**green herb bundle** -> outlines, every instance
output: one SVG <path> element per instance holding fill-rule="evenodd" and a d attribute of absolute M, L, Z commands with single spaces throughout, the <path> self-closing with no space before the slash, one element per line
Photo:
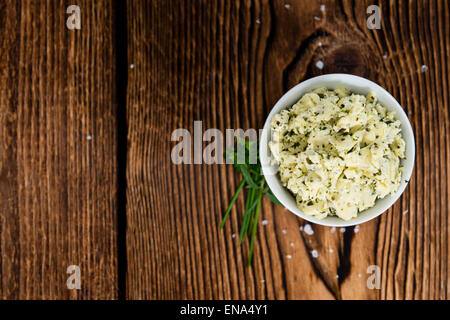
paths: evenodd
<path fill-rule="evenodd" d="M 245 210 L 242 221 L 239 238 L 240 245 L 247 235 L 250 234 L 250 245 L 248 261 L 248 267 L 251 265 L 254 243 L 256 236 L 259 214 L 261 206 L 261 202 L 264 195 L 275 203 L 281 205 L 277 198 L 272 194 L 263 176 L 258 151 L 258 145 L 257 141 L 249 141 L 239 137 L 236 137 L 238 149 L 228 148 L 224 155 L 227 162 L 233 164 L 234 168 L 241 174 L 243 178 L 239 184 L 226 210 L 221 223 L 221 228 L 223 228 L 231 210 L 242 190 L 246 190 Z M 237 153 L 241 150 L 245 151 L 244 158 Z M 254 161 L 254 155 L 256 155 L 256 161 Z"/>

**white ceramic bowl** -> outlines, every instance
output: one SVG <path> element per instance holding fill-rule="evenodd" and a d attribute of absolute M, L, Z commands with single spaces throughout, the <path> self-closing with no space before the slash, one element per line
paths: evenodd
<path fill-rule="evenodd" d="M 411 176 L 414 164 L 415 154 L 415 144 L 413 132 L 407 116 L 399 104 L 392 95 L 380 86 L 369 80 L 357 76 L 345 74 L 329 74 L 312 78 L 302 82 L 291 89 L 280 98 L 271 111 L 264 125 L 260 140 L 260 157 L 263 173 L 269 186 L 273 193 L 286 208 L 298 216 L 313 223 L 329 226 L 343 227 L 360 224 L 370 220 L 378 216 L 391 207 L 404 191 Z M 271 139 L 271 131 L 270 126 L 271 120 L 274 115 L 296 103 L 304 94 L 320 87 L 326 87 L 333 90 L 337 87 L 344 87 L 355 93 L 366 95 L 371 91 L 375 93 L 378 100 L 387 110 L 396 112 L 396 117 L 401 123 L 401 134 L 406 143 L 405 158 L 400 162 L 404 167 L 404 171 L 402 175 L 402 181 L 398 190 L 395 194 L 389 195 L 382 199 L 378 199 L 373 207 L 359 213 L 357 217 L 347 221 L 337 217 L 327 217 L 323 219 L 319 219 L 305 214 L 301 212 L 296 205 L 295 199 L 289 191 L 282 185 L 278 175 L 276 173 L 276 167 L 270 165 L 271 155 L 268 144 Z"/>

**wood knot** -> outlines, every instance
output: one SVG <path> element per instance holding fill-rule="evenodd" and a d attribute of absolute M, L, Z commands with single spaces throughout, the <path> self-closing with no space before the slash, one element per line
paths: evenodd
<path fill-rule="evenodd" d="M 352 74 L 360 76 L 365 77 L 369 74 L 369 69 L 367 63 L 365 63 L 363 56 L 361 52 L 362 48 L 360 48 L 354 45 L 347 45 L 343 46 L 337 47 L 323 53 L 323 57 L 319 60 L 316 61 L 316 65 L 323 66 L 323 70 L 319 73 L 345 73 Z"/>

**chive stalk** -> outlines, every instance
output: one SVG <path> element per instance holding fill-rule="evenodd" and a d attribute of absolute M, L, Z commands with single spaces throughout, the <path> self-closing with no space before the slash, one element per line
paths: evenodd
<path fill-rule="evenodd" d="M 220 226 L 222 229 L 225 223 L 228 218 L 232 208 L 242 190 L 246 190 L 245 210 L 243 216 L 239 234 L 239 244 L 241 244 L 248 234 L 250 237 L 250 242 L 247 266 L 250 267 L 253 255 L 253 250 L 257 231 L 257 227 L 261 208 L 261 202 L 264 195 L 274 203 L 281 205 L 277 198 L 271 192 L 262 174 L 261 164 L 257 155 L 257 164 L 250 163 L 250 153 L 252 149 L 257 150 L 257 142 L 251 142 L 236 136 L 238 146 L 244 147 L 245 153 L 245 163 L 242 164 L 237 161 L 238 157 L 237 152 L 233 150 L 227 150 L 224 155 L 228 163 L 232 162 L 233 166 L 243 177 L 232 198 L 223 216 Z"/>

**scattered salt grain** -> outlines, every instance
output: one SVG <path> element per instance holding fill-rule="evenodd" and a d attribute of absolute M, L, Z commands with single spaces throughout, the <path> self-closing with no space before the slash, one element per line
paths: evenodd
<path fill-rule="evenodd" d="M 300 226 L 299 229 L 301 231 L 303 231 L 303 226 Z"/>
<path fill-rule="evenodd" d="M 314 16 L 314 20 L 319 21 L 321 20 L 321 18 L 317 16 Z"/>
<path fill-rule="evenodd" d="M 388 55 L 386 54 L 385 55 L 384 53 L 383 58 L 385 61 L 388 57 Z"/>
<path fill-rule="evenodd" d="M 286 9 L 288 9 L 292 6 L 290 4 L 286 3 L 285 6 Z"/>
<path fill-rule="evenodd" d="M 263 227 L 264 226 L 268 224 L 268 221 L 267 220 L 263 220 L 262 223 Z"/>
<path fill-rule="evenodd" d="M 354 228 L 354 233 L 358 233 L 360 229 L 360 226 L 358 225 L 357 224 Z"/>
<path fill-rule="evenodd" d="M 427 71 L 428 71 L 428 67 L 426 65 L 422 65 L 421 68 L 421 72 L 423 73 Z"/>
<path fill-rule="evenodd" d="M 264 279 L 259 282 L 264 283 L 265 283 L 265 280 Z"/>
<path fill-rule="evenodd" d="M 318 44 L 319 47 L 322 47 L 323 46 L 322 42 L 319 41 Z"/>
<path fill-rule="evenodd" d="M 291 247 L 294 247 L 294 243 L 292 241 L 290 244 Z"/>
<path fill-rule="evenodd" d="M 283 229 L 282 232 L 283 234 L 287 234 L 287 230 L 285 229 Z"/>
<path fill-rule="evenodd" d="M 316 67 L 321 70 L 322 70 L 324 66 L 324 64 L 320 59 L 318 62 L 317 60 Z"/>
<path fill-rule="evenodd" d="M 87 138 L 87 140 L 90 140 L 88 141 L 92 140 L 92 136 L 88 135 Z"/>
<path fill-rule="evenodd" d="M 304 232 L 309 235 L 313 235 L 314 233 L 314 232 L 310 224 L 306 224 L 304 227 Z"/>
<path fill-rule="evenodd" d="M 406 215 L 409 211 L 410 210 L 405 210 L 403 213 L 403 215 Z"/>
<path fill-rule="evenodd" d="M 333 226 L 330 230 L 331 233 L 334 233 L 336 230 L 335 226 L 334 228 Z"/>
<path fill-rule="evenodd" d="M 340 228 L 340 232 L 343 233 L 346 231 L 346 228 L 342 227 L 344 228 Z"/>
<path fill-rule="evenodd" d="M 256 23 L 259 24 L 261 24 L 261 20 L 260 19 L 256 19 Z"/>
<path fill-rule="evenodd" d="M 311 254 L 313 258 L 317 258 L 318 257 L 318 253 L 317 250 L 313 250 L 312 249 Z"/>
<path fill-rule="evenodd" d="M 330 253 L 333 253 L 334 251 L 331 247 L 329 250 Z"/>
<path fill-rule="evenodd" d="M 338 279 L 339 277 L 339 275 L 336 275 L 335 278 Z"/>
<path fill-rule="evenodd" d="M 323 12 L 324 12 L 326 8 L 325 4 L 321 4 L 320 6 L 320 10 Z"/>
<path fill-rule="evenodd" d="M 287 255 L 286 257 L 287 259 L 291 259 L 293 257 L 291 255 Z"/>
<path fill-rule="evenodd" d="M 130 69 L 134 69 L 134 64 L 130 64 Z"/>
<path fill-rule="evenodd" d="M 363 276 L 360 274 L 358 274 L 358 278 L 361 278 Z"/>
<path fill-rule="evenodd" d="M 310 239 L 307 241 L 310 243 L 312 243 L 312 240 Z"/>
<path fill-rule="evenodd" d="M 232 234 L 232 235 L 233 240 L 236 236 L 236 234 Z"/>

